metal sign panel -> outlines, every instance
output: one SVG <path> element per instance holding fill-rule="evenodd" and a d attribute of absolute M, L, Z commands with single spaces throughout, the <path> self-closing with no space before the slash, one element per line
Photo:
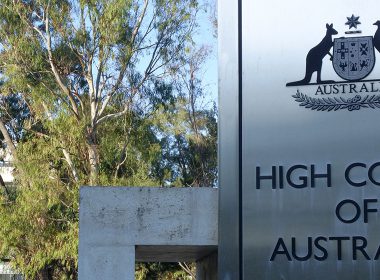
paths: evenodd
<path fill-rule="evenodd" d="M 241 264 L 240 260 L 241 250 L 241 246 L 239 237 L 241 233 L 240 228 L 239 168 L 240 164 L 239 155 L 239 100 L 238 96 L 240 75 L 239 70 L 239 55 L 238 1 L 218 1 L 218 43 L 219 83 L 219 122 L 218 137 L 219 141 L 218 146 L 219 151 L 218 155 L 219 161 L 219 205 L 226 205 L 223 207 L 219 207 L 218 240 L 218 271 L 219 279 L 224 280 L 235 280 L 240 279 Z"/>
<path fill-rule="evenodd" d="M 376 63 L 375 57 L 379 58 L 380 43 L 378 2 L 374 0 L 361 1 L 316 1 L 292 0 L 287 1 L 269 0 L 265 1 L 243 0 L 241 4 L 241 112 L 242 124 L 240 133 L 241 187 L 241 277 L 246 280 L 265 279 L 285 280 L 304 279 L 380 279 L 380 131 L 379 127 L 380 111 L 380 62 Z"/>

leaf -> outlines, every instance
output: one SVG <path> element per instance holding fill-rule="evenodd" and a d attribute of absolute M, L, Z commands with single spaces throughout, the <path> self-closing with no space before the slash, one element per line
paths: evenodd
<path fill-rule="evenodd" d="M 323 111 L 330 111 L 334 110 L 334 111 L 346 109 L 350 110 L 359 110 L 362 108 L 380 108 L 380 95 L 373 95 L 371 96 L 367 95 L 363 98 L 357 95 L 355 98 L 359 100 L 356 101 L 355 99 L 346 99 L 342 97 L 326 98 L 325 97 L 321 98 L 313 98 L 301 93 L 297 89 L 297 94 L 292 96 L 295 100 L 295 101 L 301 103 L 298 105 L 312 110 Z M 302 98 L 299 97 L 301 94 Z"/>

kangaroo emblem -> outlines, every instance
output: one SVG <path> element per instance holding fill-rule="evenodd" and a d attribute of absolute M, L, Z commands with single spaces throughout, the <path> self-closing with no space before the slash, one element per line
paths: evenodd
<path fill-rule="evenodd" d="M 374 25 L 378 26 L 378 28 L 374 36 L 373 40 L 375 48 L 380 52 L 380 20 L 376 21 L 373 25 Z"/>
<path fill-rule="evenodd" d="M 313 72 L 317 72 L 317 83 L 330 83 L 335 81 L 321 81 L 321 71 L 322 67 L 323 59 L 327 54 L 332 58 L 330 51 L 333 45 L 332 36 L 339 33 L 333 28 L 333 24 L 326 24 L 326 34 L 320 43 L 311 49 L 308 53 L 306 59 L 306 70 L 304 79 L 298 81 L 287 83 L 286 86 L 306 85 L 310 83 Z"/>

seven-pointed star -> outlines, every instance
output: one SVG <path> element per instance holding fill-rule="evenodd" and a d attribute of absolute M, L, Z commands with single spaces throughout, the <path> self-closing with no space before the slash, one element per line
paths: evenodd
<path fill-rule="evenodd" d="M 357 17 L 356 18 L 353 14 L 350 18 L 348 17 L 347 16 L 348 21 L 344 24 L 349 25 L 349 29 L 351 29 L 353 26 L 356 30 L 357 29 L 357 25 L 362 23 L 359 22 L 359 16 Z"/>

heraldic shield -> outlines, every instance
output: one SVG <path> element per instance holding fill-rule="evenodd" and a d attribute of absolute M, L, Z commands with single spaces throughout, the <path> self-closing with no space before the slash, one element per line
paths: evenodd
<path fill-rule="evenodd" d="M 360 80 L 364 78 L 370 74 L 375 64 L 375 57 L 373 43 L 373 38 L 370 36 L 365 36 L 361 37 L 339 38 L 334 39 L 333 56 L 333 66 L 336 73 L 343 79 L 351 81 Z"/>

